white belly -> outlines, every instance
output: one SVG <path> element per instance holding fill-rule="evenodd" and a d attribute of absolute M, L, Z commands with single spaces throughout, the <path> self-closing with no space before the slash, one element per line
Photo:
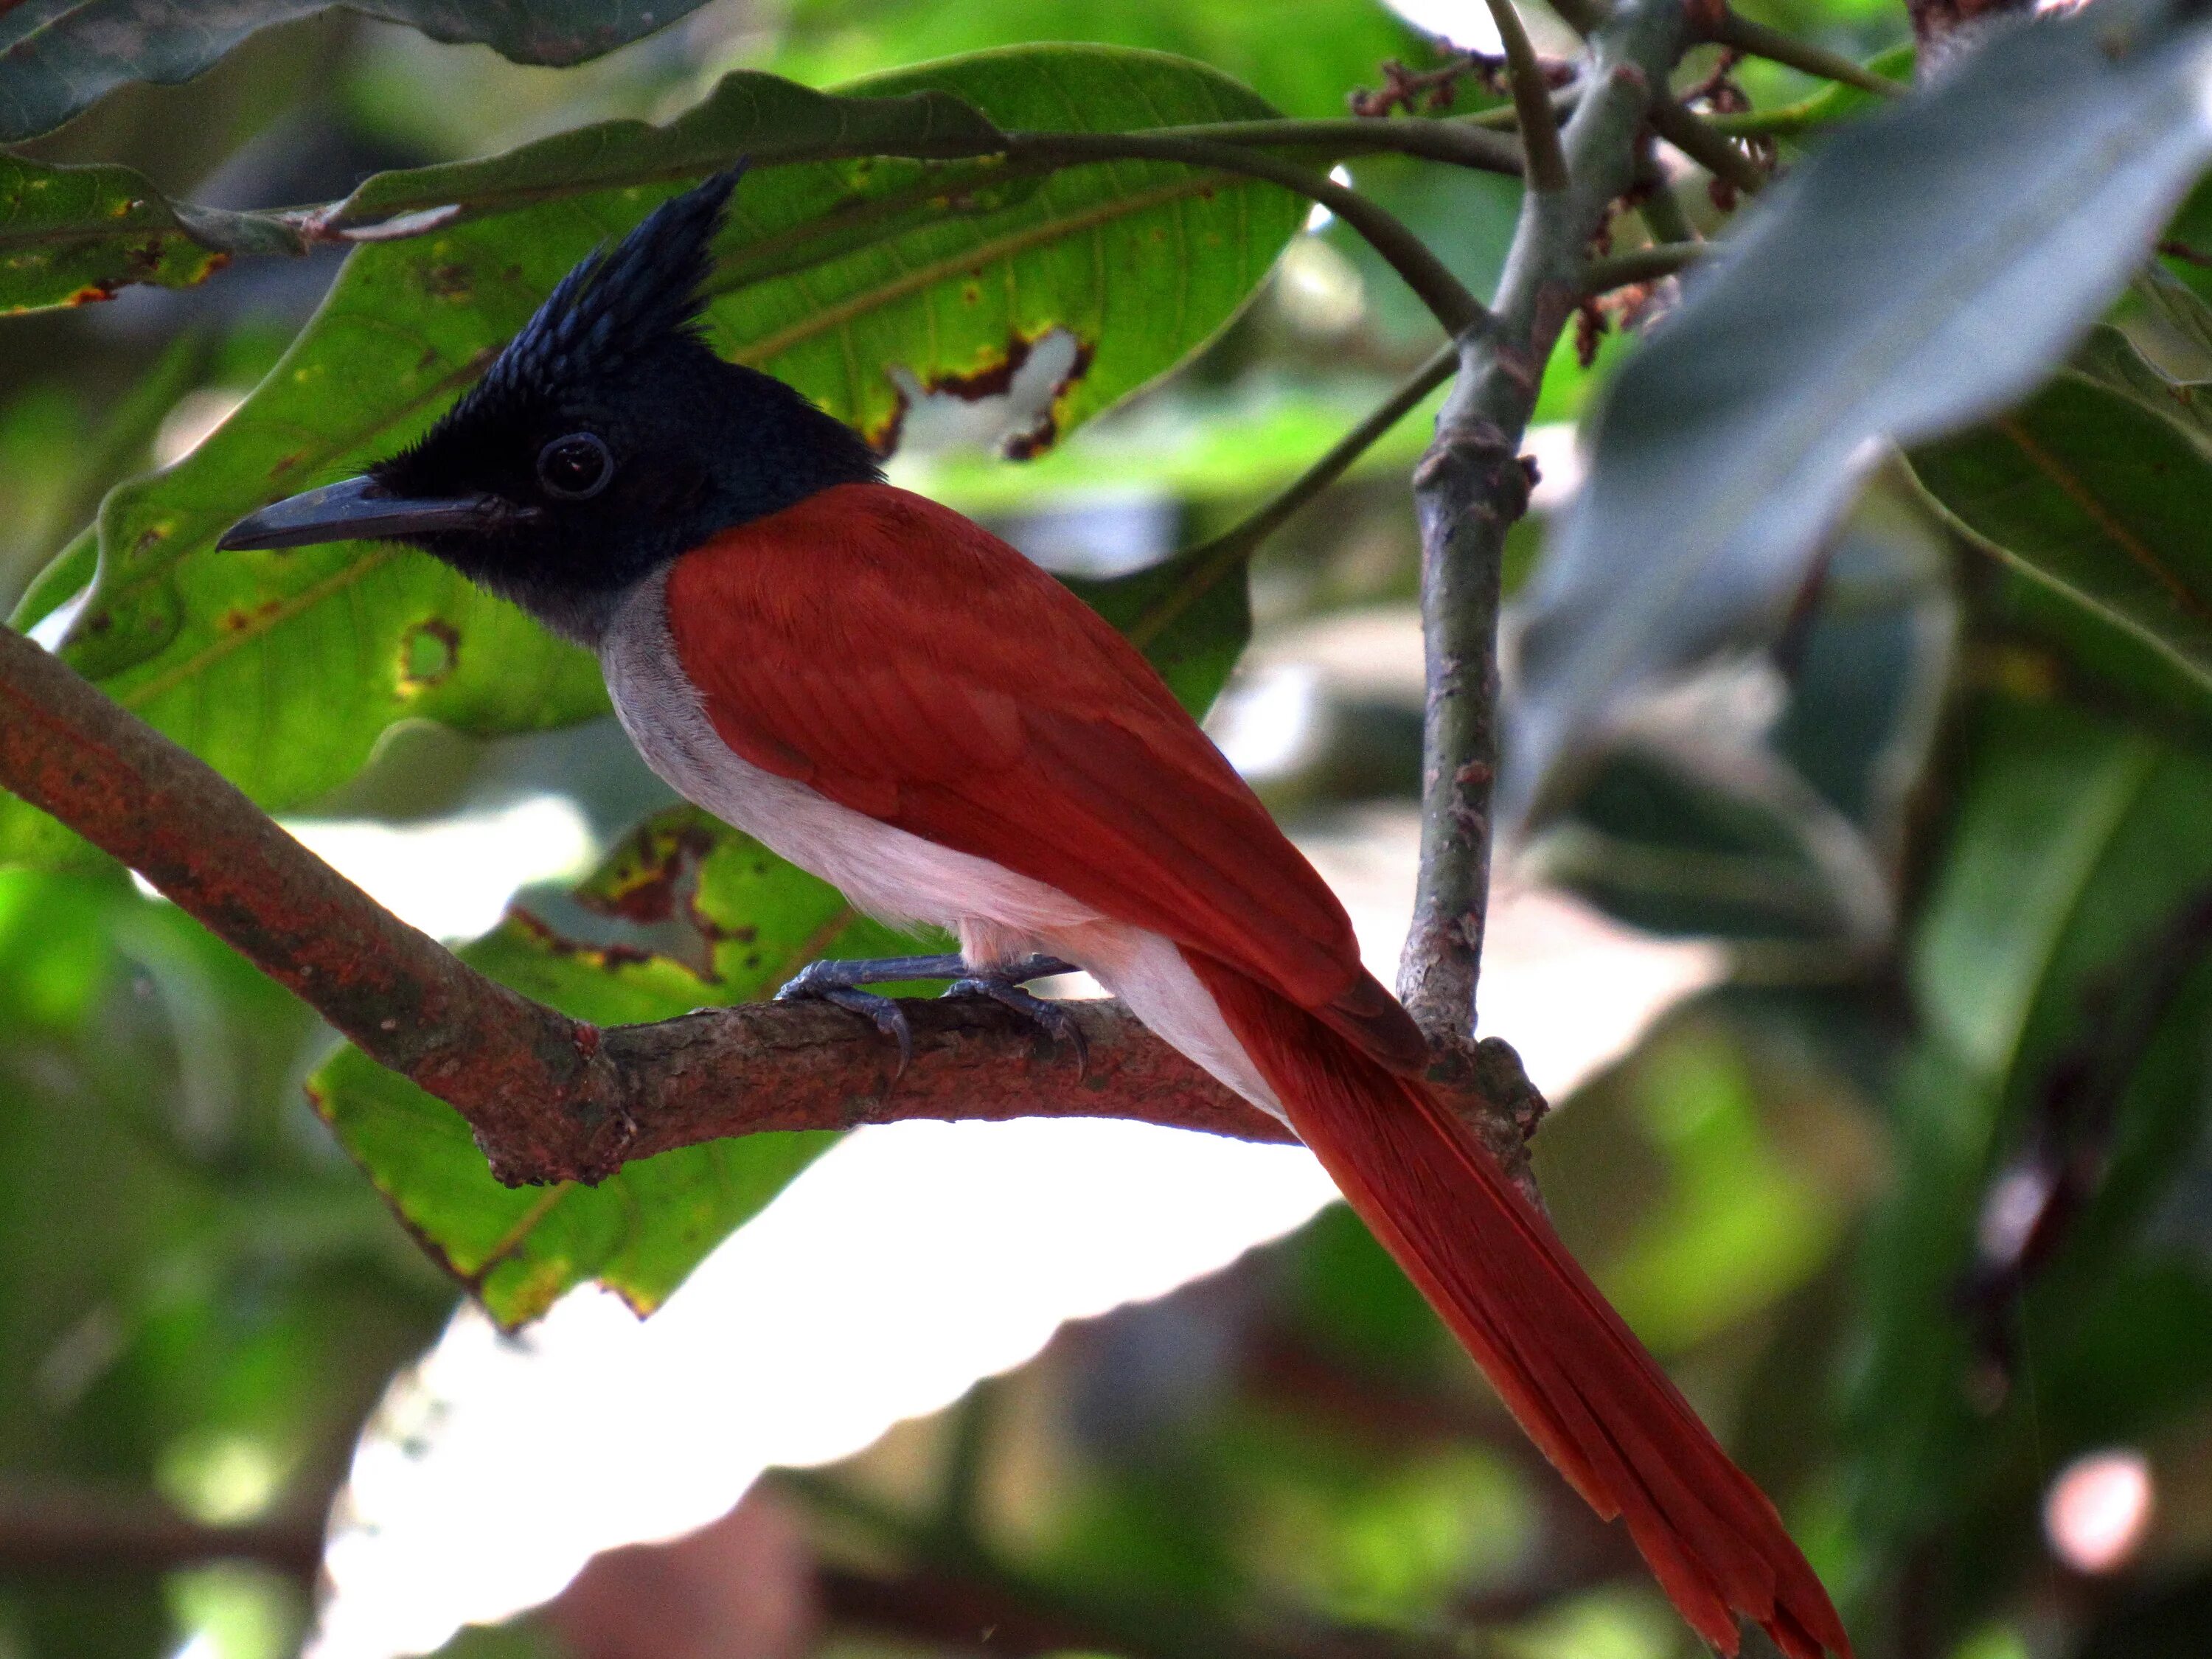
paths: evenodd
<path fill-rule="evenodd" d="M 680 673 L 665 619 L 665 574 L 641 582 L 608 629 L 599 647 L 602 668 L 618 719 L 647 763 L 683 796 L 840 889 L 859 908 L 896 926 L 934 924 L 957 933 L 970 965 L 983 969 L 1036 951 L 1058 956 L 1088 970 L 1149 1029 L 1229 1086 L 1279 1118 L 1281 1108 L 1224 1024 L 1217 1006 L 1169 939 L 1104 915 L 1057 889 L 975 855 L 948 848 L 833 802 L 804 784 L 766 772 L 740 757 L 716 734 L 693 688 Z"/>

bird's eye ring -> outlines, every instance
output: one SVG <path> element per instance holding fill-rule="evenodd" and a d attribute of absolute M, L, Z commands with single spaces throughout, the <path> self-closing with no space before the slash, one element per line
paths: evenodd
<path fill-rule="evenodd" d="M 605 443 L 594 434 L 577 433 L 554 440 L 542 449 L 537 459 L 537 476 L 546 493 L 562 500 L 581 501 L 595 496 L 607 486 L 614 470 L 614 460 Z"/>

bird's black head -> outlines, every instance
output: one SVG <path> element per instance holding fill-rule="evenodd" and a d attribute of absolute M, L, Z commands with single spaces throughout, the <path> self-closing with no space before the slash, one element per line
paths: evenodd
<path fill-rule="evenodd" d="M 286 547 L 332 540 L 397 539 L 417 545 L 572 636 L 594 641 L 629 587 L 720 530 L 774 513 L 830 485 L 878 478 L 877 459 L 858 435 L 776 380 L 716 357 L 699 333 L 700 289 L 740 165 L 660 205 L 611 252 L 597 252 L 572 270 L 472 389 L 414 446 L 372 466 L 366 476 L 282 501 L 235 524 L 219 544 L 226 549 Z"/>

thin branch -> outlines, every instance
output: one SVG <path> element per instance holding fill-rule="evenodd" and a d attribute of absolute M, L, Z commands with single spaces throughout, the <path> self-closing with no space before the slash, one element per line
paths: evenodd
<path fill-rule="evenodd" d="M 1585 297 L 1594 297 L 1630 284 L 1651 282 L 1678 272 L 1711 253 L 1711 244 L 1693 241 L 1656 244 L 1590 261 L 1582 289 Z"/>
<path fill-rule="evenodd" d="M 1340 478 L 1365 452 L 1387 434 L 1456 369 L 1459 356 L 1457 345 L 1447 343 L 1401 386 L 1282 490 L 1229 530 L 1176 556 L 1199 567 L 1186 586 L 1196 593 L 1210 585 L 1205 572 L 1211 568 L 1224 573 L 1242 564 L 1277 530 Z M 1172 618 L 1172 614 L 1148 619 L 1150 632 L 1131 634 L 1141 647 Z"/>
<path fill-rule="evenodd" d="M 1717 22 L 1705 31 L 1706 38 L 1715 43 L 1802 70 L 1807 73 L 1886 97 L 1902 97 L 1910 88 L 1863 65 L 1853 59 L 1771 27 L 1743 17 L 1731 9 L 1723 9 Z"/>
<path fill-rule="evenodd" d="M 1146 159 L 1179 162 L 1246 174 L 1276 183 L 1326 207 L 1366 239 L 1430 309 L 1449 334 L 1458 335 L 1487 316 L 1485 308 L 1423 240 L 1376 203 L 1310 168 L 1265 152 L 1218 142 L 1144 134 L 1030 133 L 1008 136 L 1007 155 L 1018 160 L 1037 158 L 1066 163 L 1123 159 Z"/>
<path fill-rule="evenodd" d="M 1509 71 L 1512 100 L 1526 155 L 1527 178 L 1530 190 L 1547 194 L 1565 191 L 1570 181 L 1556 118 L 1551 102 L 1551 87 L 1512 0 L 1488 0 L 1489 9 L 1498 31 Z"/>
<path fill-rule="evenodd" d="M 1670 96 L 1654 100 L 1646 118 L 1654 131 L 1716 177 L 1747 194 L 1755 194 L 1767 184 L 1767 175 L 1729 138 L 1703 119 L 1686 109 Z"/>
<path fill-rule="evenodd" d="M 1553 344 L 1585 295 L 1590 240 L 1636 178 L 1639 135 L 1688 38 L 1680 0 L 1626 0 L 1601 21 L 1588 0 L 1569 0 L 1561 15 L 1591 23 L 1594 64 L 1564 138 L 1572 187 L 1556 195 L 1527 192 L 1488 327 L 1462 336 L 1461 374 L 1438 418 L 1435 441 L 1414 476 L 1423 544 L 1423 612 L 1428 673 L 1421 873 L 1413 925 L 1401 964 L 1400 994 L 1435 1047 L 1478 1076 L 1483 1065 L 1502 1065 L 1510 1052 L 1474 1042 L 1475 1000 L 1489 882 L 1492 793 L 1498 753 L 1497 637 L 1506 532 L 1526 508 L 1530 482 L 1517 454 Z"/>

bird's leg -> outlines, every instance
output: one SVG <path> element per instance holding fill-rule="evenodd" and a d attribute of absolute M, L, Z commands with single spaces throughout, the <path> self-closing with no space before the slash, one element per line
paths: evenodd
<path fill-rule="evenodd" d="M 1035 955 L 1015 961 L 963 973 L 941 994 L 945 997 L 983 996 L 1001 1004 L 1039 1026 L 1055 1042 L 1066 1043 L 1075 1054 L 1079 1077 L 1087 1069 L 1087 1043 L 1078 1024 L 1065 1006 L 1032 995 L 1022 988 L 1029 981 L 1077 971 L 1073 964 L 1050 956 Z"/>
<path fill-rule="evenodd" d="M 829 1002 L 864 1017 L 898 1044 L 900 1058 L 898 1071 L 901 1074 L 912 1060 L 912 1036 L 908 1019 L 897 1000 L 860 988 L 870 984 L 943 978 L 955 981 L 944 994 L 986 994 L 1035 1019 L 1057 1037 L 1074 1029 L 1063 1012 L 1018 988 L 1025 981 L 1075 970 L 1070 963 L 1040 955 L 981 975 L 973 972 L 960 954 L 949 954 L 850 960 L 826 959 L 811 963 L 778 989 L 775 1000 L 816 1000 Z M 1085 1053 L 1079 1032 L 1073 1037 L 1079 1060 Z"/>

